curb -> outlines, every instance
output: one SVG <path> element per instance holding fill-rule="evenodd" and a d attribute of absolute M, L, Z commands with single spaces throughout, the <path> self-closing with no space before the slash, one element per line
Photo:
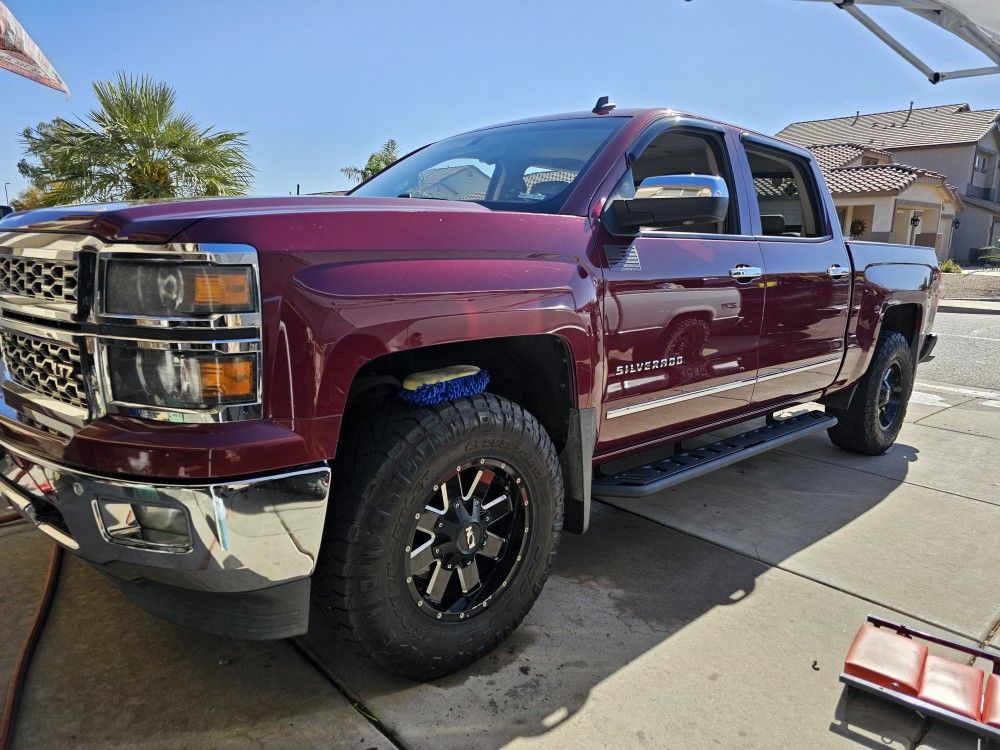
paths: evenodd
<path fill-rule="evenodd" d="M 984 314 L 1000 315 L 1000 300 L 954 300 L 943 299 L 939 303 L 937 310 L 940 312 L 953 313 Z"/>

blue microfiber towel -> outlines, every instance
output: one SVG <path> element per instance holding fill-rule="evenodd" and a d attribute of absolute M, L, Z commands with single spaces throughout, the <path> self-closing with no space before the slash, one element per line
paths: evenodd
<path fill-rule="evenodd" d="M 463 365 L 412 374 L 404 380 L 402 386 L 397 392 L 400 398 L 414 406 L 429 406 L 484 392 L 490 380 L 488 373 L 476 367 Z"/>

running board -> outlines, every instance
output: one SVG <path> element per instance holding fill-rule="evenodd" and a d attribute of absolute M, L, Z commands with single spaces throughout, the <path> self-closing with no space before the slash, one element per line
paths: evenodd
<path fill-rule="evenodd" d="M 817 432 L 830 428 L 837 424 L 837 418 L 820 411 L 810 411 L 787 419 L 775 421 L 766 426 L 613 475 L 595 476 L 593 480 L 593 496 L 600 498 L 629 498 L 646 497 L 688 480 L 693 479 Z"/>

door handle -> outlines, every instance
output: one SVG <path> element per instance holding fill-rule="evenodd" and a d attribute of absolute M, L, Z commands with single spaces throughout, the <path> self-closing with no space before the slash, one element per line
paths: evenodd
<path fill-rule="evenodd" d="M 838 264 L 833 264 L 826 270 L 826 274 L 830 277 L 835 279 L 847 277 L 851 274 L 851 269 L 842 267 Z"/>
<path fill-rule="evenodd" d="M 739 265 L 730 269 L 730 276 L 735 279 L 740 280 L 749 280 L 763 276 L 763 269 L 756 267 L 745 265 Z"/>

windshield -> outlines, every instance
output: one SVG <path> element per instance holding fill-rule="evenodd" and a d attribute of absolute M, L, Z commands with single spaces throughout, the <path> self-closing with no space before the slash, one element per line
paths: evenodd
<path fill-rule="evenodd" d="M 476 202 L 488 207 L 504 210 L 556 213 L 563 205 L 578 177 L 626 119 L 618 117 L 604 117 L 546 121 L 504 126 L 461 135 L 432 144 L 395 164 L 351 192 L 354 196 L 427 198 Z"/>

